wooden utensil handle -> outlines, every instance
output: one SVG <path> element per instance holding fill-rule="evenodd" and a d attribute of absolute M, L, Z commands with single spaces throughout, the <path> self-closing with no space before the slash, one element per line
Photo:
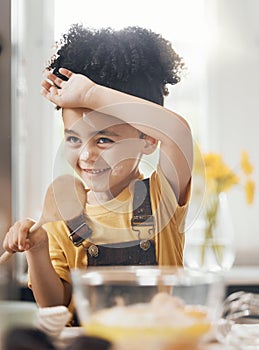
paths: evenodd
<path fill-rule="evenodd" d="M 0 256 L 0 266 L 6 263 L 14 254 L 15 253 L 11 253 L 6 251 Z M 33 227 L 32 225 L 29 231 L 31 233 L 35 231 L 43 225 L 42 221 L 37 221 L 39 222 L 34 223 Z"/>
<path fill-rule="evenodd" d="M 31 233 L 35 231 L 41 227 L 45 222 L 44 223 L 42 217 L 39 221 L 34 223 L 29 230 L 30 234 Z"/>
<path fill-rule="evenodd" d="M 14 254 L 6 251 L 0 256 L 0 266 L 6 263 L 13 255 Z"/>

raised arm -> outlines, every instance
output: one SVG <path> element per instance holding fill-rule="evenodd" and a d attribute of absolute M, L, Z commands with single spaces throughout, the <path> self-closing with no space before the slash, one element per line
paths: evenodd
<path fill-rule="evenodd" d="M 73 73 L 67 69 L 61 68 L 60 73 L 68 78 L 66 82 L 50 72 L 46 72 L 46 78 L 42 83 L 42 95 L 58 106 L 64 108 L 87 108 L 93 110 L 97 110 L 102 113 L 111 115 L 138 128 L 141 132 L 154 138 L 160 142 L 160 151 L 159 164 L 162 170 L 172 187 L 178 199 L 180 204 L 184 204 L 186 197 L 186 189 L 190 180 L 191 176 L 193 157 L 193 144 L 191 131 L 187 122 L 179 115 L 157 104 L 96 84 L 85 76 Z"/>

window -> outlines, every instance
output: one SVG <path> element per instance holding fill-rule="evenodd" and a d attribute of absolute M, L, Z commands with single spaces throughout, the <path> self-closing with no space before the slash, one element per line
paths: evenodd
<path fill-rule="evenodd" d="M 244 0 L 229 1 L 185 0 L 165 0 L 160 3 L 148 1 L 133 0 L 126 2 L 113 0 L 99 2 L 80 0 L 47 0 L 36 2 L 32 0 L 12 0 L 13 24 L 13 122 L 13 156 L 12 165 L 14 196 L 13 205 L 14 211 L 13 220 L 28 216 L 38 219 L 41 213 L 44 196 L 48 185 L 62 170 L 64 166 L 61 155 L 62 127 L 60 118 L 54 107 L 40 95 L 40 85 L 43 69 L 52 52 L 53 44 L 70 25 L 78 22 L 91 27 L 109 27 L 119 28 L 131 25 L 138 25 L 152 29 L 171 41 L 176 51 L 184 58 L 187 68 L 186 75 L 179 84 L 170 88 L 170 93 L 165 102 L 167 107 L 184 116 L 191 125 L 194 137 L 211 150 L 219 150 L 231 159 L 241 139 L 240 147 L 246 147 L 255 163 L 256 156 L 254 140 L 258 139 L 256 134 L 258 118 L 250 119 L 258 103 L 257 75 L 258 49 L 257 41 L 258 29 L 256 14 L 257 0 L 248 3 Z M 249 246 L 249 242 L 256 236 L 256 207 L 248 212 L 248 208 L 242 209 L 237 196 L 233 207 L 234 217 L 239 218 L 236 227 L 240 250 Z M 251 130 L 245 134 L 246 125 L 252 125 Z M 250 239 L 244 238 L 244 229 L 249 235 Z M 247 220 L 242 219 L 241 212 L 246 214 Z M 232 132 L 233 123 L 237 123 L 237 128 Z M 245 23 L 245 31 L 240 23 Z M 229 128 L 221 128 L 226 123 Z M 247 221 L 250 225 L 247 230 Z"/>
<path fill-rule="evenodd" d="M 179 84 L 170 88 L 170 94 L 166 101 L 166 106 L 185 116 L 193 126 L 197 135 L 206 136 L 206 129 L 201 125 L 206 125 L 206 95 L 205 91 L 206 83 L 206 56 L 208 28 L 205 0 L 198 0 L 194 2 L 189 0 L 169 0 L 163 1 L 162 8 L 147 0 L 141 1 L 134 0 L 122 5 L 120 1 L 112 0 L 108 2 L 90 2 L 82 0 L 54 0 L 50 0 L 38 2 L 13 0 L 14 28 L 13 32 L 15 85 L 15 104 L 13 128 L 13 160 L 15 196 L 14 207 L 14 220 L 30 216 L 36 220 L 40 217 L 45 193 L 49 183 L 63 171 L 65 165 L 62 156 L 62 128 L 59 114 L 52 105 L 40 95 L 40 85 L 43 69 L 52 53 L 53 45 L 69 27 L 72 23 L 80 23 L 92 27 L 108 27 L 119 28 L 131 25 L 137 25 L 148 28 L 160 33 L 167 39 L 171 41 L 175 50 L 184 58 L 187 68 L 186 75 Z M 153 159 L 147 161 L 156 162 L 156 154 Z M 19 261 L 19 269 L 25 269 Z"/>

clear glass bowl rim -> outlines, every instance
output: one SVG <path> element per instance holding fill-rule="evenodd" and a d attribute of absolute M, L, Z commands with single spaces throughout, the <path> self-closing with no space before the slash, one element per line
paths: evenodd
<path fill-rule="evenodd" d="M 223 283 L 223 277 L 220 273 L 195 270 L 186 268 L 167 266 L 99 266 L 97 267 L 88 267 L 85 269 L 80 269 L 76 268 L 71 270 L 71 276 L 73 284 L 89 285 L 118 284 L 124 284 L 143 285 L 150 286 L 154 285 L 181 286 L 208 285 L 220 283 Z"/>

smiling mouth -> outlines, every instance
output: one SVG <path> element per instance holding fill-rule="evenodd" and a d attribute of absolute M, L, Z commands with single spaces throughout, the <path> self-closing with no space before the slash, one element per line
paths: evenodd
<path fill-rule="evenodd" d="M 106 168 L 104 169 L 81 169 L 81 170 L 90 175 L 100 175 L 110 170 L 110 168 Z"/>

